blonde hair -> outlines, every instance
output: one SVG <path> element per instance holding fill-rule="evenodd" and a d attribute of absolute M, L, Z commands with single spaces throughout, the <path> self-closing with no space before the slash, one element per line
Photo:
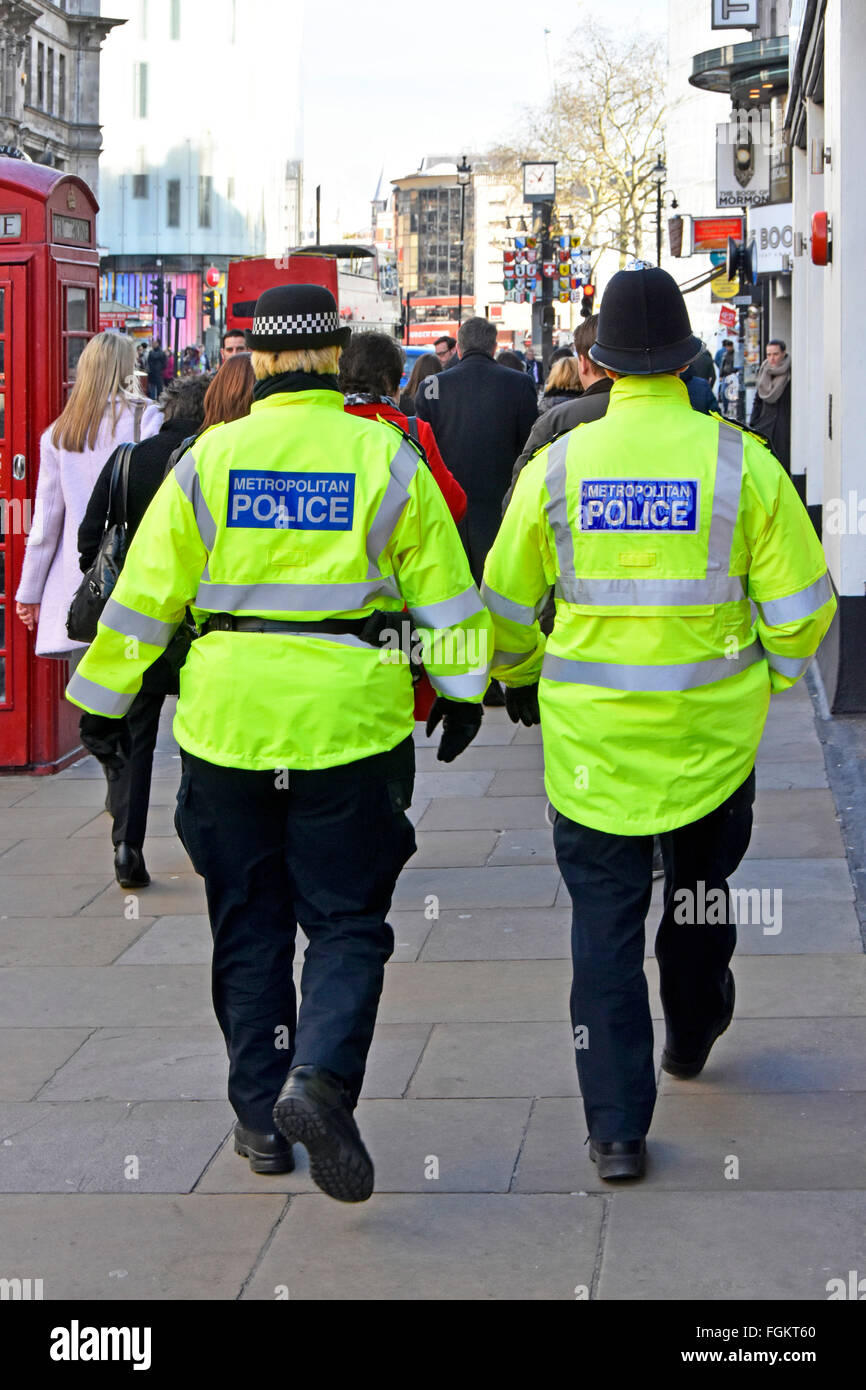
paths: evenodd
<path fill-rule="evenodd" d="M 135 375 L 135 344 L 125 336 L 114 332 L 104 332 L 94 336 L 86 345 L 78 362 L 75 382 L 66 405 L 54 424 L 50 438 L 55 446 L 76 453 L 95 447 L 100 427 L 108 407 L 112 409 L 112 431 L 116 429 L 120 414 L 126 404 L 145 400 Z"/>
<path fill-rule="evenodd" d="M 545 384 L 546 393 L 551 391 L 578 390 L 581 386 L 578 367 L 578 360 L 576 356 L 563 358 L 556 361 L 551 368 Z"/>
<path fill-rule="evenodd" d="M 287 350 L 277 353 L 262 351 L 253 351 L 251 355 L 252 367 L 257 380 L 287 372 L 300 371 L 317 374 L 337 374 L 342 348 L 336 344 L 322 347 L 305 350 Z"/>

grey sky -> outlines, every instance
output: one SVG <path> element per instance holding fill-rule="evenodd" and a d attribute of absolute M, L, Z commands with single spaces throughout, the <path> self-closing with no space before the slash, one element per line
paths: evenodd
<path fill-rule="evenodd" d="M 519 128 L 521 107 L 542 100 L 549 87 L 548 51 L 553 64 L 585 13 L 594 12 L 606 26 L 665 32 L 668 0 L 609 0 L 603 5 L 526 0 L 376 0 L 375 4 L 307 0 L 304 46 L 304 124 L 305 204 L 309 226 L 315 185 L 322 184 L 322 239 L 368 225 L 369 205 L 383 164 L 386 180 L 413 171 L 422 155 L 483 148 Z"/>

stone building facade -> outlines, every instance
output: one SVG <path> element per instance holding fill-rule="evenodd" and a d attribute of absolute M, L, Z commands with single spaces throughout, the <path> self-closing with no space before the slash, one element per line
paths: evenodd
<path fill-rule="evenodd" d="M 98 194 L 98 161 L 102 143 L 99 119 L 99 76 L 101 44 L 113 27 L 123 21 L 100 16 L 101 0 L 60 0 L 57 4 L 41 0 L 2 0 L 0 7 L 0 144 L 24 151 L 32 160 L 81 177 Z"/>

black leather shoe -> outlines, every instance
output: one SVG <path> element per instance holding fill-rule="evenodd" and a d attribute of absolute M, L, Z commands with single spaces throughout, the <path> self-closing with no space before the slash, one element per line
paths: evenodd
<path fill-rule="evenodd" d="M 328 1070 L 314 1065 L 302 1065 L 291 1069 L 273 1110 L 275 1125 L 289 1143 L 302 1143 L 308 1150 L 311 1177 L 321 1190 L 334 1199 L 345 1202 L 361 1202 L 371 1197 L 374 1185 L 374 1167 L 354 1121 L 352 1100 L 345 1085 Z"/>
<path fill-rule="evenodd" d="M 715 1041 L 726 1031 L 732 1020 L 735 1001 L 735 984 L 732 972 L 728 969 L 727 980 L 728 1004 L 724 1014 L 711 1030 L 702 1048 L 694 1057 L 687 1059 L 679 1057 L 666 1046 L 663 1051 L 661 1061 L 662 1070 L 679 1079 L 689 1079 L 698 1075 L 705 1065 Z"/>
<path fill-rule="evenodd" d="M 142 850 L 133 846 L 126 842 L 121 842 L 116 846 L 114 859 L 115 875 L 120 886 L 127 888 L 140 888 L 148 886 L 152 880 L 145 866 Z"/>
<path fill-rule="evenodd" d="M 253 1172 L 263 1174 L 280 1174 L 294 1172 L 295 1165 L 291 1147 L 279 1132 L 262 1133 L 246 1128 L 239 1121 L 234 1128 L 234 1152 L 249 1159 L 250 1168 Z"/>
<path fill-rule="evenodd" d="M 644 1139 L 629 1141 L 596 1142 L 590 1139 L 589 1157 L 597 1165 L 599 1176 L 604 1180 L 639 1179 L 644 1175 L 646 1158 L 646 1144 Z"/>

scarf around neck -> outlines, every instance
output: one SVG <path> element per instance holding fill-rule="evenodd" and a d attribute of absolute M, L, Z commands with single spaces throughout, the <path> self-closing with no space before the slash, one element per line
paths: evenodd
<path fill-rule="evenodd" d="M 310 373 L 302 371 L 290 371 L 261 379 L 256 381 L 253 392 L 253 401 L 259 401 L 275 394 L 314 390 L 327 390 L 340 392 L 336 375 Z"/>
<path fill-rule="evenodd" d="M 757 392 L 761 399 L 771 404 L 777 402 L 783 393 L 790 380 L 791 364 L 789 355 L 785 353 L 777 367 L 773 366 L 766 360 L 761 364 L 756 377 Z"/>
<path fill-rule="evenodd" d="M 345 406 L 358 406 L 374 404 L 382 404 L 397 409 L 397 404 L 393 397 L 369 392 L 352 392 L 345 395 Z"/>

